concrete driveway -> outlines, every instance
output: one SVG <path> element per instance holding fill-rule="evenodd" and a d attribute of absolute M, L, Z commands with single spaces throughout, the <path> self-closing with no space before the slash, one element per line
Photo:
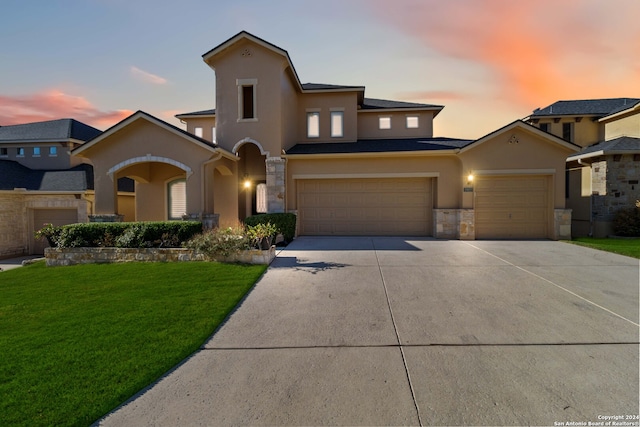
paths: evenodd
<path fill-rule="evenodd" d="M 606 422 L 605 417 L 639 414 L 639 260 L 558 242 L 544 241 L 448 241 L 444 240 L 382 238 L 300 238 L 283 250 L 247 298 L 199 352 L 153 386 L 100 422 L 104 426 L 149 425 L 552 425 L 574 422 Z"/>

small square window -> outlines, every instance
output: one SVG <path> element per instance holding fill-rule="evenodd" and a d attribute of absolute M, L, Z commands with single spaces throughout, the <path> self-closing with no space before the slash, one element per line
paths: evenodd
<path fill-rule="evenodd" d="M 202 138 L 203 136 L 203 128 L 201 127 L 195 127 L 194 132 L 195 136 Z"/>
<path fill-rule="evenodd" d="M 6 147 L 2 147 L 1 149 L 0 147 L 0 156 L 4 157 L 8 156 L 8 149 Z"/>
<path fill-rule="evenodd" d="M 548 132 L 550 131 L 549 128 L 550 123 L 540 123 L 539 127 L 541 131 Z"/>
<path fill-rule="evenodd" d="M 17 156 L 20 157 L 24 157 L 25 153 L 25 149 L 23 147 L 19 147 L 18 149 L 17 147 Z"/>
<path fill-rule="evenodd" d="M 319 124 L 320 112 L 308 112 L 307 115 L 307 138 L 319 138 Z"/>
<path fill-rule="evenodd" d="M 379 117 L 379 129 L 383 130 L 386 129 L 391 129 L 391 117 Z"/>
<path fill-rule="evenodd" d="M 49 156 L 57 156 L 57 147 L 53 146 L 49 147 Z"/>
<path fill-rule="evenodd" d="M 409 129 L 418 128 L 419 126 L 419 120 L 418 116 L 407 116 L 406 119 L 406 127 Z"/>
<path fill-rule="evenodd" d="M 40 152 L 41 154 L 40 148 L 41 147 L 33 147 L 33 157 L 40 157 Z"/>
<path fill-rule="evenodd" d="M 340 111 L 331 111 L 331 137 L 343 137 L 344 133 L 343 126 L 344 113 Z"/>

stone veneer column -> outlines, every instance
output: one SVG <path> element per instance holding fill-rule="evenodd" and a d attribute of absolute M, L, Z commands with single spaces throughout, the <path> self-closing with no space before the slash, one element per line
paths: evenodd
<path fill-rule="evenodd" d="M 285 212 L 285 160 L 279 157 L 270 157 L 266 159 L 266 174 L 267 196 L 267 213 L 280 213 Z"/>
<path fill-rule="evenodd" d="M 571 240 L 571 227 L 572 209 L 554 209 L 554 240 Z"/>

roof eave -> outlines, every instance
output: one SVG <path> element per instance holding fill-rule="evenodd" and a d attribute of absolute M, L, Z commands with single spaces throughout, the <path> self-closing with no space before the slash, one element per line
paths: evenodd
<path fill-rule="evenodd" d="M 319 159 L 342 158 L 380 157 L 411 157 L 422 156 L 427 157 L 432 156 L 455 155 L 461 150 L 457 148 L 456 149 L 436 150 L 399 151 L 367 152 L 332 153 L 294 154 L 283 154 L 282 157 L 289 159 Z"/>

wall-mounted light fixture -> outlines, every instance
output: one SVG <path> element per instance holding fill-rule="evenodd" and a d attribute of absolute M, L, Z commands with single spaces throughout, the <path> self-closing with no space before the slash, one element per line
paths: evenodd
<path fill-rule="evenodd" d="M 249 189 L 251 186 L 251 182 L 248 174 L 245 174 L 243 180 L 243 186 L 245 189 Z"/>
<path fill-rule="evenodd" d="M 474 175 L 472 173 L 469 173 L 468 177 L 467 175 L 467 182 L 468 184 L 472 184 L 474 179 Z"/>

